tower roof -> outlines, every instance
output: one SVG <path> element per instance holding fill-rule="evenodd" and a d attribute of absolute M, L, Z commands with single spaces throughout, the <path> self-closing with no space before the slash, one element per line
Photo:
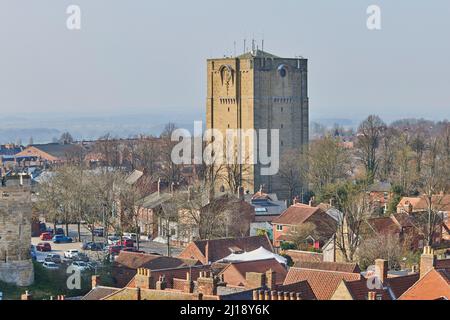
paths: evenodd
<path fill-rule="evenodd" d="M 239 59 L 244 59 L 259 58 L 281 58 L 279 57 L 264 51 L 257 49 L 255 50 L 253 50 L 238 56 Z"/>

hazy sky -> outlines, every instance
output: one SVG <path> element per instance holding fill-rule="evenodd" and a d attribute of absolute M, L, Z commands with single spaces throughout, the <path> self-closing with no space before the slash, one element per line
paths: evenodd
<path fill-rule="evenodd" d="M 208 0 L 201 1 L 101 0 L 0 0 L 0 114 L 27 112 L 53 112 L 79 114 L 107 112 L 111 114 L 184 111 L 202 115 L 205 108 L 206 82 L 206 59 L 234 53 L 233 42 L 237 42 L 237 53 L 243 52 L 243 39 L 247 37 L 247 44 L 253 36 L 258 42 L 264 37 L 266 51 L 285 57 L 301 55 L 309 59 L 309 91 L 311 116 L 319 117 L 359 118 L 375 112 L 388 119 L 399 117 L 420 116 L 436 119 L 450 118 L 450 0 L 417 1 L 413 0 L 348 0 L 344 1 L 306 0 L 265 1 L 233 0 L 222 1 Z M 382 31 L 369 31 L 366 27 L 366 10 L 369 4 L 378 4 L 382 11 Z M 66 7 L 74 3 L 82 7 L 81 30 L 72 32 L 66 28 Z"/>

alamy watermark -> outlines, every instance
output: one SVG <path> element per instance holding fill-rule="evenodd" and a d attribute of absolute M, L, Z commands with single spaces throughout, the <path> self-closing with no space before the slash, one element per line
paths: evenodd
<path fill-rule="evenodd" d="M 70 30 L 80 30 L 81 28 L 81 10 L 80 6 L 76 5 L 71 5 L 67 7 L 66 12 L 69 16 L 67 18 L 66 23 L 66 27 Z"/>
<path fill-rule="evenodd" d="M 381 30 L 381 10 L 380 6 L 376 5 L 371 5 L 367 8 L 366 13 L 369 15 L 366 22 L 366 25 L 369 30 Z"/>
<path fill-rule="evenodd" d="M 203 164 L 216 166 L 240 164 L 245 165 L 253 165 L 257 164 L 261 165 L 260 175 L 274 175 L 278 173 L 279 167 L 279 147 L 280 141 L 278 129 L 227 129 L 224 136 L 223 131 L 216 129 L 208 129 L 203 132 L 202 121 L 194 121 L 194 135 L 185 129 L 178 129 L 174 130 L 171 136 L 172 141 L 179 141 L 172 150 L 171 155 L 171 160 L 176 164 Z"/>

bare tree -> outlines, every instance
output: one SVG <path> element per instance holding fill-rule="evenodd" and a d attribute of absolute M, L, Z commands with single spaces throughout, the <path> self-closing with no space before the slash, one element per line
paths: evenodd
<path fill-rule="evenodd" d="M 337 209 L 342 212 L 342 217 L 338 224 L 338 228 L 336 234 L 336 245 L 339 250 L 346 261 L 350 262 L 355 260 L 355 255 L 360 245 L 363 228 L 362 229 L 363 223 L 373 214 L 373 208 L 370 202 L 369 195 L 365 192 L 363 188 L 347 183 L 337 188 L 335 193 L 335 197 Z"/>
<path fill-rule="evenodd" d="M 293 149 L 285 152 L 281 157 L 279 173 L 280 177 L 287 188 L 289 193 L 289 200 L 291 205 L 294 198 L 300 193 L 301 189 L 304 185 L 302 182 L 306 177 L 306 169 L 301 165 L 305 164 L 302 160 L 303 156 L 298 149 Z"/>
<path fill-rule="evenodd" d="M 351 157 L 349 151 L 343 147 L 339 140 L 330 136 L 327 136 L 322 139 L 315 141 L 311 144 L 307 159 L 308 169 L 308 181 L 312 184 L 314 192 L 320 193 L 325 186 L 336 183 L 343 180 L 348 177 L 352 169 Z"/>
<path fill-rule="evenodd" d="M 357 148 L 357 156 L 364 166 L 366 171 L 366 176 L 368 183 L 373 183 L 375 177 L 379 166 L 379 156 L 377 152 L 383 135 L 387 125 L 376 115 L 371 115 L 361 123 L 358 129 L 358 138 L 356 146 Z"/>

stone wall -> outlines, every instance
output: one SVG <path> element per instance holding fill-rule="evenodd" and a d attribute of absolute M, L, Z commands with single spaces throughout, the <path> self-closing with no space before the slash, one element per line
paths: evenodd
<path fill-rule="evenodd" d="M 30 252 L 31 238 L 31 223 L 32 215 L 31 194 L 28 180 L 22 179 L 23 186 L 19 185 L 19 177 L 15 177 L 5 182 L 0 188 L 0 280 L 22 286 L 26 286 L 32 284 L 34 280 L 34 275 Z"/>

